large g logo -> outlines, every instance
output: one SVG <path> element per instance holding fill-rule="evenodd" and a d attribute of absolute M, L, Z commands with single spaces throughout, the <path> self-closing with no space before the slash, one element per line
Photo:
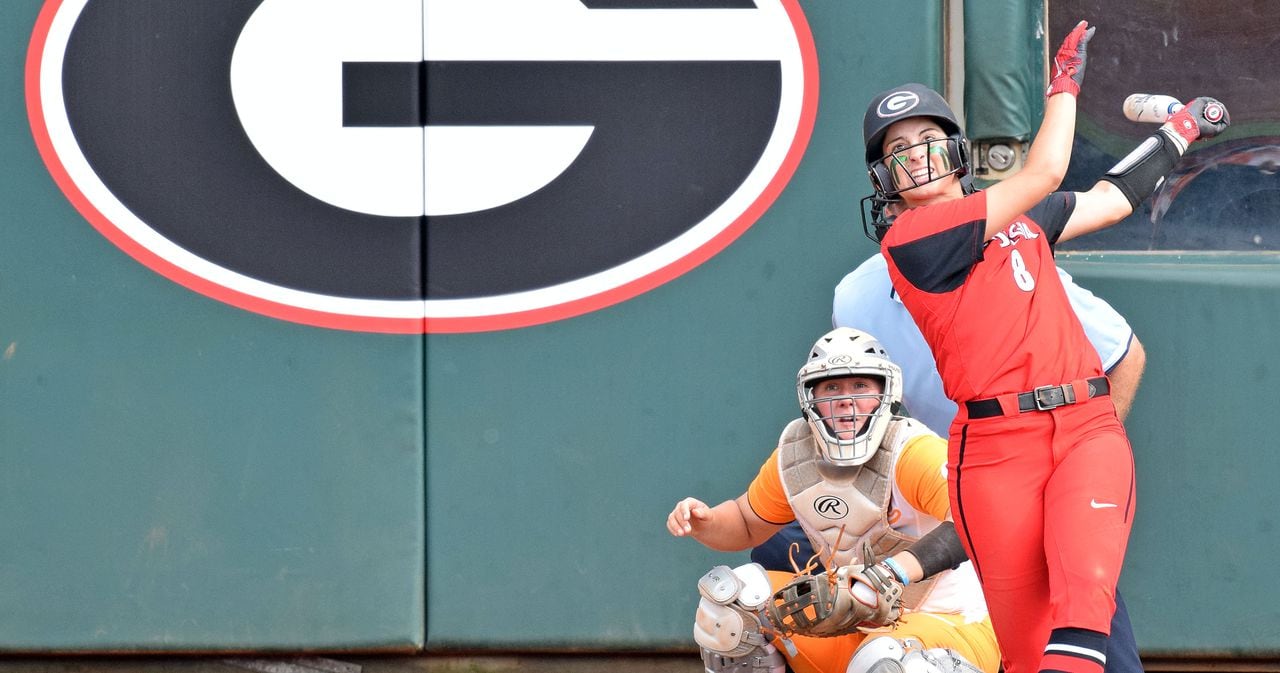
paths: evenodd
<path fill-rule="evenodd" d="M 191 4 L 169 0 L 47 0 L 29 50 L 27 96 L 34 136 L 50 172 L 79 211 L 116 245 L 154 270 L 200 293 L 251 311 L 312 325 L 383 332 L 453 332 L 511 328 L 569 317 L 619 302 L 676 277 L 723 249 L 766 211 L 794 171 L 812 129 L 817 96 L 815 51 L 797 0 L 209 0 Z"/>

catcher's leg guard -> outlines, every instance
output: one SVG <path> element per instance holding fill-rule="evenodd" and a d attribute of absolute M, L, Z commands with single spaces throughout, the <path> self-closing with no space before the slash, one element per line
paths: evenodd
<path fill-rule="evenodd" d="M 746 655 L 738 657 L 729 657 L 700 647 L 705 673 L 783 673 L 785 669 L 785 662 L 781 654 L 771 644 L 762 648 L 757 648 Z"/>
<path fill-rule="evenodd" d="M 952 650 L 943 648 L 924 649 L 920 642 L 911 638 L 900 640 L 887 636 L 872 639 L 864 643 L 849 662 L 846 673 L 982 673 L 979 669 Z"/>
<path fill-rule="evenodd" d="M 784 658 L 770 643 L 765 628 L 758 615 L 765 601 L 770 595 L 770 582 L 761 565 L 750 563 L 731 570 L 726 566 L 717 566 L 699 580 L 700 600 L 695 618 L 694 637 L 700 647 L 705 670 L 709 673 L 783 673 L 785 666 Z"/>

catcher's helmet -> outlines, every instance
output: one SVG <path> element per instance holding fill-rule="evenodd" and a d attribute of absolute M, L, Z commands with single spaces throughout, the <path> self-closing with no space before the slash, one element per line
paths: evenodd
<path fill-rule="evenodd" d="M 933 118 L 947 135 L 945 146 L 951 171 L 932 177 L 937 179 L 953 173 L 963 175 L 969 171 L 969 160 L 967 142 L 955 114 L 942 96 L 930 88 L 918 83 L 908 83 L 880 93 L 873 98 L 864 115 L 863 131 L 865 143 L 865 156 L 870 180 L 877 196 L 888 199 L 903 190 L 894 185 L 890 168 L 884 161 L 885 155 L 882 146 L 886 132 L 893 123 L 906 119 L 923 116 Z"/>
<path fill-rule="evenodd" d="M 879 448 L 893 416 L 899 414 L 903 386 L 901 368 L 890 360 L 884 347 L 871 334 L 843 327 L 828 332 L 815 343 L 807 361 L 798 371 L 796 387 L 801 409 L 827 462 L 844 467 L 858 466 L 869 460 Z M 840 438 L 827 424 L 828 420 L 817 409 L 814 388 L 817 383 L 825 379 L 849 376 L 873 377 L 883 381 L 883 390 L 875 396 L 880 404 L 870 413 L 865 415 L 866 421 L 852 439 Z M 854 411 L 855 417 L 864 416 Z"/>

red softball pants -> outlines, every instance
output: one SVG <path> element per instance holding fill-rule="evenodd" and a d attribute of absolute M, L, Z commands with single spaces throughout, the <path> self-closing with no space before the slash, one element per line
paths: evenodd
<path fill-rule="evenodd" d="M 960 535 L 980 577 L 1007 673 L 1032 673 L 1040 669 L 1043 652 L 1052 628 L 1073 627 L 1109 633 L 1115 593 L 1136 505 L 1132 450 L 1109 397 L 1104 396 L 1050 410 L 971 420 L 966 417 L 964 404 L 951 427 L 947 473 L 952 511 Z"/>

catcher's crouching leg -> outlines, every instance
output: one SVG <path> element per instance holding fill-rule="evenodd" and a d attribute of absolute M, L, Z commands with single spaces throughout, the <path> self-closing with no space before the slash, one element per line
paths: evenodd
<path fill-rule="evenodd" d="M 910 638 L 900 640 L 886 635 L 866 641 L 857 651 L 849 663 L 845 673 L 982 673 L 980 669 L 952 650 L 944 648 L 925 649 L 920 641 Z"/>
<path fill-rule="evenodd" d="M 709 673 L 784 673 L 786 661 L 770 642 L 766 629 L 759 616 L 759 612 L 771 594 L 769 578 L 761 565 L 750 563 L 734 569 L 723 566 L 715 567 L 700 579 L 698 585 L 701 596 L 695 618 L 694 639 L 700 647 L 705 670 Z"/>

